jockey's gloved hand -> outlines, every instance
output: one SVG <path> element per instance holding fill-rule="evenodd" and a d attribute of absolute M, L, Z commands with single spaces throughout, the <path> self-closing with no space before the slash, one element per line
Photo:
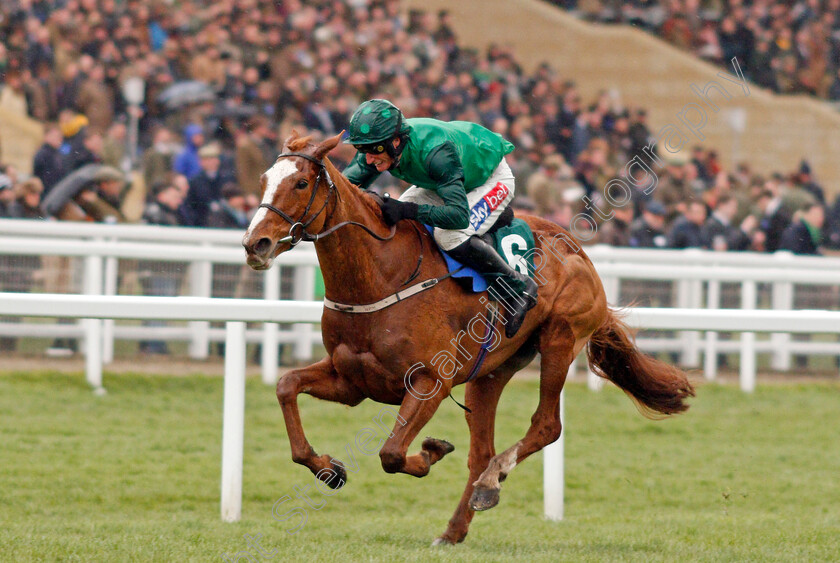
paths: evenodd
<path fill-rule="evenodd" d="M 405 219 L 416 219 L 418 214 L 419 205 L 412 202 L 405 202 L 392 198 L 387 198 L 380 203 L 384 221 L 389 225 L 394 225 L 399 221 Z"/>

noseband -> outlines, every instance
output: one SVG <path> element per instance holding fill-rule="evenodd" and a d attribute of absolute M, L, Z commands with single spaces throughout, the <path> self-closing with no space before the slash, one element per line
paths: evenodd
<path fill-rule="evenodd" d="M 377 240 L 386 241 L 394 237 L 397 227 L 392 225 L 390 235 L 386 237 L 379 236 L 366 226 L 354 221 L 344 221 L 320 233 L 314 234 L 308 233 L 306 229 L 326 208 L 332 195 L 336 191 L 336 187 L 326 168 L 323 161 L 305 153 L 290 152 L 292 153 L 282 153 L 276 158 L 291 157 L 301 157 L 319 166 L 319 172 L 314 185 L 310 199 L 300 218 L 296 220 L 270 203 L 261 203 L 258 208 L 265 208 L 277 214 L 291 225 L 287 236 L 280 239 L 278 243 L 290 243 L 293 247 L 302 241 L 314 242 L 329 235 L 348 224 L 360 227 Z M 308 221 L 304 221 L 313 203 L 322 178 L 325 178 L 328 186 L 328 193 L 322 206 Z"/>

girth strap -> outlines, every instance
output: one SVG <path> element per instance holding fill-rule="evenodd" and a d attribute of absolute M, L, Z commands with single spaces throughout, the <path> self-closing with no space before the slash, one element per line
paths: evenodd
<path fill-rule="evenodd" d="M 450 277 L 464 268 L 462 265 L 461 267 L 440 277 L 426 280 L 413 285 L 406 289 L 395 293 L 385 298 L 373 303 L 361 305 L 353 305 L 337 303 L 325 297 L 324 300 L 324 306 L 329 309 L 345 313 L 372 313 L 383 309 L 417 294 L 432 288 L 442 281 Z"/>
<path fill-rule="evenodd" d="M 486 358 L 491 340 L 491 333 L 493 332 L 498 316 L 498 305 L 489 310 L 485 316 L 487 327 L 483 340 L 474 364 L 464 383 L 470 382 L 477 376 Z"/>

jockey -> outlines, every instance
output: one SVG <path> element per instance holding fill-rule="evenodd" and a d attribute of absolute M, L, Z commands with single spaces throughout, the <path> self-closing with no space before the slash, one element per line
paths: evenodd
<path fill-rule="evenodd" d="M 385 199 L 381 205 L 384 221 L 390 225 L 404 219 L 413 219 L 433 227 L 435 242 L 455 259 L 485 276 L 493 296 L 502 298 L 508 306 L 504 332 L 509 339 L 518 331 L 528 310 L 536 304 L 538 286 L 531 278 L 516 271 L 481 236 L 491 228 L 514 197 L 514 177 L 504 157 L 515 147 L 499 135 L 477 124 L 462 121 L 444 122 L 427 118 L 404 119 L 400 110 L 387 100 L 372 99 L 359 106 L 350 121 L 348 141 L 359 151 L 343 173 L 351 182 L 365 190 L 384 170 L 413 185 L 398 199 Z"/>

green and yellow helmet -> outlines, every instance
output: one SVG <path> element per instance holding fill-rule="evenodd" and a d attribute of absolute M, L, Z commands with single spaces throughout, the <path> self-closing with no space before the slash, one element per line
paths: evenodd
<path fill-rule="evenodd" d="M 372 99 L 361 104 L 354 113 L 350 121 L 347 142 L 354 145 L 357 149 L 366 148 L 366 152 L 376 152 L 381 153 L 387 151 L 388 143 L 383 143 L 406 131 L 407 127 L 404 122 L 402 112 L 389 101 L 382 99 Z"/>

